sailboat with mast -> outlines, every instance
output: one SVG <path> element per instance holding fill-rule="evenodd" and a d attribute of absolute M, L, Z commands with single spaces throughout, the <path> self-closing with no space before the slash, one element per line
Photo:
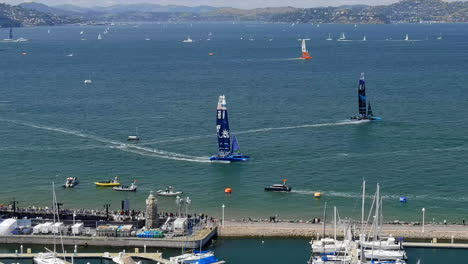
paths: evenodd
<path fill-rule="evenodd" d="M 299 39 L 302 40 L 301 51 L 302 49 L 302 54 L 300 58 L 301 59 L 305 60 L 309 60 L 312 59 L 312 58 L 309 53 L 306 46 L 306 41 L 311 39 Z"/>
<path fill-rule="evenodd" d="M 232 134 L 232 145 L 231 142 L 231 136 L 229 128 L 228 115 L 225 95 L 221 95 L 219 98 L 217 107 L 216 128 L 217 135 L 218 139 L 218 154 L 210 157 L 210 161 L 215 162 L 224 162 L 224 163 L 248 161 L 250 157 L 241 153 L 239 144 L 236 137 Z"/>
<path fill-rule="evenodd" d="M 35 264 L 72 264 L 63 259 L 57 257 L 57 253 L 56 234 L 57 233 L 53 232 L 53 239 L 54 245 L 53 251 L 47 248 L 44 248 L 49 252 L 43 253 L 39 253 L 38 256 L 34 257 L 33 260 Z M 58 204 L 55 192 L 55 187 L 54 183 L 52 184 L 53 188 L 53 193 L 52 191 L 53 197 L 53 220 L 54 226 L 58 223 L 60 223 L 58 208 Z M 63 245 L 62 234 L 62 230 L 58 227 L 58 232 L 60 237 L 62 249 L 63 253 L 65 253 L 64 244 Z"/>
<path fill-rule="evenodd" d="M 365 120 L 374 121 L 381 120 L 381 118 L 379 117 L 374 116 L 373 113 L 370 103 L 367 102 L 366 91 L 365 81 L 365 77 L 364 73 L 361 73 L 361 76 L 359 81 L 358 96 L 358 106 L 359 114 L 356 116 L 351 117 L 352 120 Z"/>
<path fill-rule="evenodd" d="M 9 37 L 6 39 L 0 40 L 0 42 L 24 42 L 29 40 L 21 37 L 17 39 L 14 39 L 13 34 L 13 29 L 14 28 L 10 27 L 9 32 Z"/>

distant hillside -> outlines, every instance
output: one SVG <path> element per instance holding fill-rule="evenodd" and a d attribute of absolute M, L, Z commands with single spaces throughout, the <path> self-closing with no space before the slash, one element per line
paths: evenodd
<path fill-rule="evenodd" d="M 56 25 L 77 23 L 81 20 L 64 16 L 60 16 L 38 11 L 37 10 L 24 8 L 20 6 L 14 6 L 6 4 L 0 4 L 0 26 L 3 27 L 33 26 L 42 25 Z"/>
<path fill-rule="evenodd" d="M 29 24 L 54 23 L 54 19 L 62 23 L 73 21 L 146 21 L 175 22 L 198 21 L 258 21 L 284 23 L 339 23 L 362 24 L 400 23 L 443 22 L 468 22 L 468 2 L 448 2 L 440 0 L 402 0 L 394 4 L 377 6 L 357 5 L 347 5 L 336 7 L 306 8 L 282 7 L 269 8 L 241 9 L 227 7 L 223 8 L 216 8 L 209 6 L 192 7 L 173 5 L 142 4 L 117 5 L 106 7 L 95 7 L 87 8 L 71 5 L 49 6 L 32 2 L 24 3 L 19 6 L 23 11 L 17 10 L 13 12 L 21 14 L 19 18 L 10 14 L 13 7 L 9 6 L 10 16 L 0 17 L 0 23 L 6 24 L 18 22 L 25 25 Z M 23 10 L 32 10 L 36 13 L 28 17 L 28 12 Z M 39 19 L 35 22 L 32 17 Z"/>
<path fill-rule="evenodd" d="M 219 8 L 210 12 L 204 13 L 200 15 L 207 20 L 220 20 L 227 21 L 225 20 L 236 21 L 270 21 L 273 16 L 279 14 L 283 14 L 297 11 L 301 9 L 299 9 L 292 7 L 277 7 L 273 8 L 264 8 L 248 9 L 226 8 Z"/>

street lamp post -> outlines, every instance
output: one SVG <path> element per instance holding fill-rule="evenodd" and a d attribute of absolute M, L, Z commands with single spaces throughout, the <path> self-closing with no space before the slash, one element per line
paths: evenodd
<path fill-rule="evenodd" d="M 422 208 L 422 231 L 424 234 L 425 228 L 425 208 Z"/>
<path fill-rule="evenodd" d="M 224 224 L 225 220 L 224 222 L 225 214 L 225 206 L 223 203 L 222 208 L 222 227 L 224 227 Z"/>
<path fill-rule="evenodd" d="M 186 218 L 188 218 L 188 208 L 191 203 L 191 201 L 189 197 L 186 197 L 185 201 L 186 209 Z"/>

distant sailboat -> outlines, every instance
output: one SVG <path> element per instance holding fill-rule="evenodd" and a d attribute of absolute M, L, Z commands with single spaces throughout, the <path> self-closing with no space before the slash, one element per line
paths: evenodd
<path fill-rule="evenodd" d="M 381 120 L 381 118 L 379 117 L 375 117 L 371 108 L 370 103 L 370 101 L 367 105 L 366 89 L 365 82 L 365 77 L 364 73 L 361 73 L 361 76 L 359 82 L 358 95 L 359 115 L 350 118 L 353 120 L 367 120 L 374 121 Z"/>
<path fill-rule="evenodd" d="M 80 32 L 80 35 L 83 35 L 84 33 L 84 31 L 82 29 Z"/>
<path fill-rule="evenodd" d="M 344 33 L 341 33 L 339 39 L 338 37 L 337 41 L 346 41 L 346 37 Z"/>
<path fill-rule="evenodd" d="M 72 53 L 68 54 L 65 56 L 69 57 L 73 57 L 75 55 Z"/>
<path fill-rule="evenodd" d="M 442 40 L 442 35 L 440 33 L 439 36 L 435 39 L 439 40 Z"/>
<path fill-rule="evenodd" d="M 140 140 L 140 139 L 138 135 L 138 127 L 136 127 L 135 131 L 135 135 L 131 135 L 127 137 L 127 140 L 130 141 L 136 141 Z"/>
<path fill-rule="evenodd" d="M 51 33 L 50 29 L 48 29 L 47 32 L 49 35 Z"/>
<path fill-rule="evenodd" d="M 405 36 L 405 39 L 403 40 L 408 41 L 411 39 L 409 39 L 409 35 L 407 33 Z"/>
<path fill-rule="evenodd" d="M 309 53 L 306 46 L 306 40 L 311 40 L 309 39 L 302 39 L 302 44 L 301 46 L 302 54 L 300 58 L 300 59 L 309 60 L 312 58 Z"/>
<path fill-rule="evenodd" d="M 210 159 L 213 162 L 227 162 L 225 163 L 248 161 L 250 157 L 241 153 L 240 150 L 239 143 L 233 135 L 232 146 L 230 141 L 231 137 L 229 128 L 228 115 L 226 101 L 225 96 L 221 95 L 219 98 L 217 107 L 216 128 L 218 140 L 218 147 L 219 151 L 217 155 L 212 156 Z"/>
<path fill-rule="evenodd" d="M 367 41 L 366 36 L 364 34 L 362 41 Z"/>
<path fill-rule="evenodd" d="M 325 39 L 328 41 L 329 41 L 333 40 L 331 36 L 331 33 L 329 33 L 327 38 Z"/>
<path fill-rule="evenodd" d="M 27 41 L 29 40 L 21 37 L 17 39 L 14 39 L 13 34 L 13 28 L 10 27 L 9 32 L 9 37 L 6 39 L 0 40 L 0 42 L 22 42 Z"/>
<path fill-rule="evenodd" d="M 189 36 L 188 38 L 182 41 L 184 43 L 192 43 L 193 41 Z"/>
<path fill-rule="evenodd" d="M 100 33 L 99 32 L 97 39 L 100 40 L 102 39 L 102 37 Z"/>

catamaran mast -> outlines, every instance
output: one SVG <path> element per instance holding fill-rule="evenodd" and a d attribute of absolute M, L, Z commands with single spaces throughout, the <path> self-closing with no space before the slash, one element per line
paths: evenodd
<path fill-rule="evenodd" d="M 9 34 L 9 39 L 13 39 L 13 31 L 12 27 L 10 27 Z"/>
<path fill-rule="evenodd" d="M 359 110 L 359 114 L 361 117 L 365 117 L 367 116 L 366 97 L 365 78 L 365 77 L 364 73 L 361 73 L 361 76 L 359 81 L 358 96 Z"/>
<path fill-rule="evenodd" d="M 229 128 L 228 115 L 226 102 L 225 95 L 221 95 L 219 98 L 217 108 L 217 120 L 216 129 L 218 138 L 219 156 L 225 156 L 231 153 L 230 135 Z"/>

